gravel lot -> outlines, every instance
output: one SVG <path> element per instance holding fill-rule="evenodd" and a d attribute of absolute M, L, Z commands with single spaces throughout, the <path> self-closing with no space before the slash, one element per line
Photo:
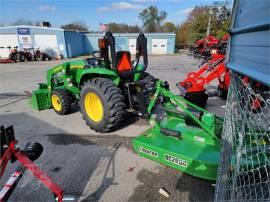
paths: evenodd
<path fill-rule="evenodd" d="M 29 62 L 14 64 L 0 64 L 0 112 L 1 124 L 14 126 L 16 136 L 22 146 L 29 141 L 38 141 L 44 146 L 44 152 L 36 163 L 64 189 L 67 194 L 75 194 L 79 196 L 81 201 L 212 201 L 214 196 L 213 182 L 204 181 L 179 172 L 144 158 L 140 157 L 133 152 L 131 142 L 133 138 L 148 128 L 147 122 L 133 117 L 126 121 L 122 128 L 110 134 L 98 134 L 88 128 L 82 119 L 78 107 L 74 107 L 74 113 L 64 116 L 59 116 L 51 109 L 38 112 L 32 109 L 28 103 L 29 93 L 37 87 L 37 83 L 45 81 L 45 73 L 47 69 L 62 61 L 50 61 L 48 62 Z M 178 93 L 174 83 L 183 79 L 188 72 L 196 69 L 200 62 L 186 55 L 173 55 L 171 56 L 150 56 L 148 71 L 156 77 L 169 82 L 173 92 Z M 53 201 L 53 195 L 27 172 L 14 192 L 10 201 Z M 207 107 L 210 111 L 223 115 L 225 102 L 213 94 L 209 99 Z M 1 182 L 2 185 L 16 167 L 15 165 L 10 165 Z M 170 192 L 170 198 L 166 199 L 157 192 L 163 187 Z M 134 168 L 132 172 L 128 170 Z"/>

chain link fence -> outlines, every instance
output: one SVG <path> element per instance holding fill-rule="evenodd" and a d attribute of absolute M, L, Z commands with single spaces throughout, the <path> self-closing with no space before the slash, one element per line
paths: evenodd
<path fill-rule="evenodd" d="M 236 73 L 232 73 L 230 88 L 228 95 L 223 129 L 221 155 L 220 164 L 218 172 L 217 184 L 216 188 L 215 201 L 270 201 L 270 92 L 269 88 Z"/>

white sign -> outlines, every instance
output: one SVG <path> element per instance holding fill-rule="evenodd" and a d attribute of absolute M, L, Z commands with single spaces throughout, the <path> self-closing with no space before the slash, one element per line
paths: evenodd
<path fill-rule="evenodd" d="M 20 45 L 24 48 L 31 48 L 32 46 L 32 42 L 31 35 L 19 35 L 19 41 Z"/>

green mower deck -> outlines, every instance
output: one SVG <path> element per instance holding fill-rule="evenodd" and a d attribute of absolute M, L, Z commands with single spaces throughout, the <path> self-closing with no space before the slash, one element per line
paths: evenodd
<path fill-rule="evenodd" d="M 183 131 L 181 139 L 174 137 L 169 137 L 161 133 L 155 129 L 149 129 L 141 135 L 137 137 L 133 140 L 133 145 L 135 150 L 139 155 L 158 162 L 173 168 L 180 171 L 187 173 L 193 176 L 209 180 L 215 180 L 216 178 L 219 161 L 220 148 L 219 145 L 209 145 L 203 141 L 203 137 L 202 139 L 199 134 L 205 132 L 192 128 L 185 128 L 184 132 L 184 124 L 178 124 L 177 130 Z M 191 138 L 186 138 L 186 136 L 191 136 Z"/>
<path fill-rule="evenodd" d="M 133 146 L 135 150 L 139 155 L 163 164 L 196 177 L 209 180 L 215 180 L 219 163 L 220 149 L 220 136 L 222 129 L 222 125 L 223 119 L 197 106 L 178 96 L 174 95 L 169 91 L 161 87 L 157 83 L 157 90 L 155 96 L 161 95 L 170 99 L 163 107 L 154 109 L 159 113 L 153 111 L 149 122 L 152 127 L 144 132 L 133 140 Z M 149 106 L 149 113 L 153 108 L 155 99 Z M 194 115 L 196 111 L 198 115 Z"/>

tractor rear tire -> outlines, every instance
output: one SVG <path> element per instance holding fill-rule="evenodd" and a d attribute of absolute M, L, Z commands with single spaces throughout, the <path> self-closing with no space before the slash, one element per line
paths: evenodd
<path fill-rule="evenodd" d="M 83 85 L 80 95 L 80 108 L 82 116 L 86 123 L 89 127 L 97 132 L 106 133 L 104 132 L 109 132 L 115 129 L 121 122 L 125 113 L 126 106 L 124 102 L 124 97 L 121 93 L 121 90 L 115 86 L 115 85 L 110 79 L 102 78 L 94 78 L 94 79 L 86 81 Z"/>
<path fill-rule="evenodd" d="M 142 80 L 146 81 L 147 82 L 153 82 L 155 80 L 154 76 L 153 76 L 150 74 L 146 72 L 145 71 L 142 75 Z"/>
<path fill-rule="evenodd" d="M 155 77 L 150 74 L 146 72 L 145 71 L 142 75 L 141 81 L 142 79 L 146 84 L 145 88 L 152 87 L 154 87 L 156 82 L 156 81 Z"/>
<path fill-rule="evenodd" d="M 55 112 L 60 115 L 65 115 L 70 113 L 71 111 L 72 100 L 73 100 L 71 95 L 70 94 L 70 93 L 65 90 L 61 89 L 57 89 L 59 90 L 55 90 L 52 92 L 51 99 L 52 106 Z"/>

